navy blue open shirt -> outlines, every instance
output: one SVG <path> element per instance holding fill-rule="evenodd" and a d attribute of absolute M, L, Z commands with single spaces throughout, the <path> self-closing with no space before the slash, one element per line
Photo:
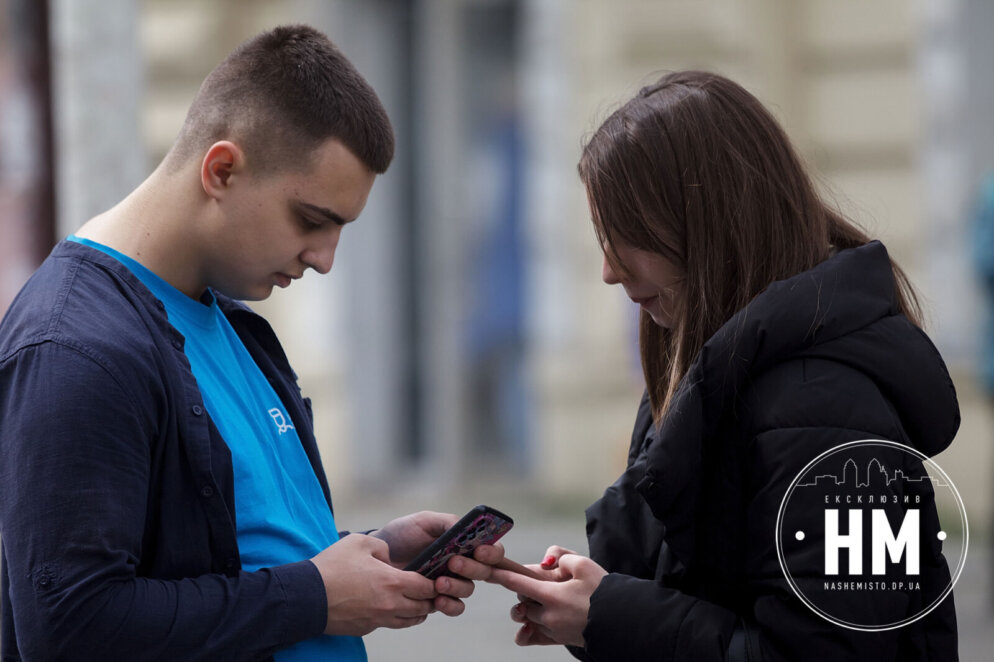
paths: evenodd
<path fill-rule="evenodd" d="M 0 643 L 5 661 L 24 658 L 165 659 L 264 659 L 280 648 L 323 632 L 328 604 L 320 575 L 309 560 L 254 572 L 241 572 L 237 546 L 230 452 L 207 414 L 183 350 L 183 337 L 170 326 L 160 302 L 121 263 L 89 247 L 62 241 L 24 287 L 0 325 L 0 539 L 3 555 L 2 582 L 3 615 Z M 286 407 L 331 508 L 328 486 L 315 442 L 309 402 L 303 398 L 284 353 L 267 322 L 242 305 L 215 293 L 226 316 Z"/>

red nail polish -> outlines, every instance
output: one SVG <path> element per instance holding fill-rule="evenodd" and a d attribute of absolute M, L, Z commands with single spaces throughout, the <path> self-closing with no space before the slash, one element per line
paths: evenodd
<path fill-rule="evenodd" d="M 542 561 L 541 566 L 545 568 L 548 568 L 554 564 L 556 560 L 553 555 L 549 555 Z"/>

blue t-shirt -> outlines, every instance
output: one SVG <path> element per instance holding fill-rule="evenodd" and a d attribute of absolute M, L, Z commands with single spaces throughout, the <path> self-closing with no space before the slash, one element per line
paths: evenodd
<path fill-rule="evenodd" d="M 184 349 L 207 410 L 232 453 L 238 543 L 243 569 L 249 571 L 295 562 L 312 557 L 339 539 L 334 518 L 292 423 L 281 401 L 219 308 L 209 289 L 200 302 L 187 296 L 132 258 L 91 240 L 70 235 L 69 239 L 104 252 L 125 264 L 164 305 L 169 321 L 185 338 Z M 281 662 L 308 662 L 314 660 L 354 661 L 367 659 L 361 637 L 323 636 L 297 644 L 274 655 Z"/>

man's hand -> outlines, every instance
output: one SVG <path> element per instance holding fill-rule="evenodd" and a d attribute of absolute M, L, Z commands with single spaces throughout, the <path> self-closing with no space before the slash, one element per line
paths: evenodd
<path fill-rule="evenodd" d="M 436 609 L 449 616 L 457 616 L 463 613 L 465 606 L 461 598 L 469 597 L 476 587 L 472 580 L 481 581 L 489 579 L 493 571 L 492 566 L 504 558 L 504 548 L 498 543 L 494 545 L 482 545 L 474 550 L 473 558 L 455 556 L 448 561 L 448 569 L 460 577 L 443 576 L 435 579 L 435 587 L 439 595 L 434 601 Z"/>
<path fill-rule="evenodd" d="M 457 515 L 423 511 L 396 519 L 371 534 L 388 543 L 391 564 L 402 569 L 425 548 L 459 520 Z M 434 601 L 434 608 L 449 616 L 458 616 L 466 609 L 462 599 L 470 596 L 475 588 L 471 580 L 489 580 L 493 565 L 505 557 L 503 548 L 499 543 L 495 545 L 483 545 L 476 549 L 472 559 L 458 556 L 449 560 L 448 569 L 460 577 L 441 577 L 435 580 L 435 589 L 439 595 Z"/>
<path fill-rule="evenodd" d="M 396 567 L 403 568 L 411 561 L 427 546 L 459 520 L 456 515 L 426 511 L 422 511 L 395 519 L 369 535 L 385 541 L 389 547 L 390 562 Z"/>
<path fill-rule="evenodd" d="M 422 623 L 434 609 L 433 600 L 438 596 L 434 582 L 416 573 L 402 571 L 389 564 L 389 551 L 386 543 L 373 537 L 359 534 L 350 534 L 310 559 L 322 576 L 328 600 L 328 614 L 325 634 L 362 636 L 379 627 L 402 628 Z"/>

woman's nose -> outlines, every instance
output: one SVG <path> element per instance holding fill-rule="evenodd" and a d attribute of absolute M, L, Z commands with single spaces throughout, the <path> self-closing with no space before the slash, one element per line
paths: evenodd
<path fill-rule="evenodd" d="M 617 284 L 621 282 L 614 269 L 611 265 L 606 255 L 604 255 L 602 265 L 602 279 L 606 284 L 611 285 Z"/>

